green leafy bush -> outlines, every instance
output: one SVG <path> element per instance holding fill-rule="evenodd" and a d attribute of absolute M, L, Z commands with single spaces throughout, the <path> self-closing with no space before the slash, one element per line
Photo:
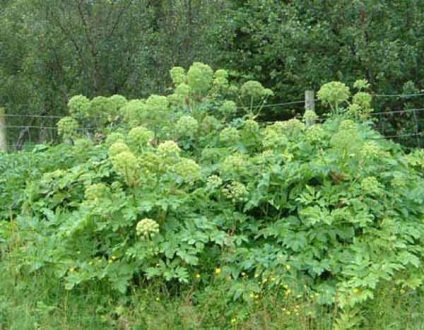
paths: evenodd
<path fill-rule="evenodd" d="M 152 96 L 145 101 L 129 101 L 122 109 L 126 111 L 123 121 L 107 128 L 110 133 L 105 142 L 101 140 L 85 146 L 85 159 L 81 157 L 82 149 L 77 145 L 69 146 L 68 157 L 79 157 L 80 161 L 69 166 L 47 171 L 26 183 L 22 212 L 15 220 L 21 245 L 12 252 L 22 271 L 31 272 L 44 271 L 64 280 L 67 290 L 101 281 L 123 294 L 131 287 L 155 280 L 166 281 L 170 288 L 182 287 L 200 277 L 199 285 L 206 286 L 217 278 L 230 280 L 227 299 L 252 299 L 251 294 L 263 290 L 281 290 L 284 295 L 316 295 L 319 302 L 347 308 L 372 298 L 377 287 L 384 282 L 391 281 L 402 287 L 416 288 L 423 283 L 422 258 L 424 254 L 424 184 L 421 151 L 406 155 L 399 146 L 382 138 L 367 121 L 356 121 L 347 111 L 337 111 L 324 122 L 317 124 L 315 113 L 305 116 L 305 124 L 296 119 L 264 125 L 257 122 L 250 115 L 234 118 L 236 114 L 226 93 L 217 94 L 212 83 L 213 72 L 198 64 L 186 74 L 192 76 L 191 85 L 196 84 L 195 101 L 177 105 L 164 96 Z M 329 104 L 336 109 L 349 98 L 335 99 L 341 85 L 332 83 L 325 88 Z M 176 89 L 187 79 L 182 69 L 172 69 Z M 59 152 L 60 148 L 45 151 L 46 158 Z M 261 104 L 263 94 L 254 92 L 255 100 Z M 368 102 L 357 102 L 358 107 L 366 107 Z M 247 94 L 245 85 L 239 91 Z"/>

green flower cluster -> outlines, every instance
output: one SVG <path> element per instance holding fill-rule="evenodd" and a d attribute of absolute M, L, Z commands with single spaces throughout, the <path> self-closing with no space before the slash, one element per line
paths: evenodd
<path fill-rule="evenodd" d="M 93 184 L 87 187 L 86 187 L 84 195 L 86 200 L 96 202 L 109 196 L 110 190 L 104 183 L 96 183 L 98 184 Z"/>
<path fill-rule="evenodd" d="M 344 120 L 340 123 L 339 127 L 339 131 L 357 131 L 358 127 L 357 123 L 352 120 L 348 119 L 349 120 Z"/>
<path fill-rule="evenodd" d="M 259 125 L 255 120 L 251 119 L 248 119 L 244 121 L 243 126 L 243 130 L 247 131 L 249 133 L 257 133 L 259 130 Z"/>
<path fill-rule="evenodd" d="M 273 96 L 274 94 L 271 89 L 265 88 L 264 88 L 260 82 L 256 81 L 248 81 L 242 85 L 240 90 L 241 94 L 242 97 L 247 98 L 251 100 L 257 101 L 270 96 Z"/>
<path fill-rule="evenodd" d="M 136 156 L 131 152 L 126 144 L 122 142 L 115 142 L 109 149 L 109 156 L 113 167 L 115 171 L 119 174 L 123 176 L 128 186 L 133 187 L 137 185 L 139 180 L 140 174 L 140 165 L 138 160 Z"/>
<path fill-rule="evenodd" d="M 373 141 L 368 141 L 370 142 L 366 142 L 362 147 L 360 153 L 364 160 L 372 160 L 378 158 L 381 154 L 381 150 L 377 143 Z"/>
<path fill-rule="evenodd" d="M 173 83 L 175 84 L 173 85 L 178 85 L 184 83 L 186 79 L 186 76 L 184 68 L 180 67 L 173 67 L 170 71 L 170 75 Z"/>
<path fill-rule="evenodd" d="M 75 95 L 69 99 L 68 104 L 69 111 L 72 117 L 79 119 L 81 119 L 88 116 L 90 109 L 90 100 L 86 97 L 82 95 Z"/>
<path fill-rule="evenodd" d="M 329 105 L 331 109 L 337 113 L 340 105 L 348 100 L 350 96 L 350 92 L 349 87 L 340 82 L 334 81 L 323 85 L 317 93 L 317 97 L 325 104 Z"/>
<path fill-rule="evenodd" d="M 154 237 L 158 232 L 159 234 L 159 224 L 155 221 L 151 219 L 147 218 L 144 218 L 137 223 L 136 228 L 136 234 L 142 238 L 143 239 L 148 239 Z"/>
<path fill-rule="evenodd" d="M 189 69 L 187 73 L 187 82 L 190 88 L 192 93 L 200 95 L 206 94 L 210 89 L 212 85 L 213 79 L 213 70 L 207 65 L 199 62 L 195 62 Z"/>
<path fill-rule="evenodd" d="M 220 124 L 219 120 L 215 117 L 210 115 L 206 115 L 208 116 L 205 116 L 200 124 L 199 128 L 202 133 L 207 134 L 211 132 L 215 132 L 219 128 Z"/>
<path fill-rule="evenodd" d="M 287 138 L 281 130 L 274 124 L 269 126 L 265 128 L 262 140 L 262 144 L 264 148 L 279 148 L 283 147 L 285 148 L 288 144 L 288 140 Z"/>
<path fill-rule="evenodd" d="M 380 195 L 384 192 L 383 188 L 384 188 L 382 184 L 373 176 L 371 176 L 364 178 L 361 182 L 361 188 L 363 193 L 369 195 Z"/>
<path fill-rule="evenodd" d="M 372 98 L 371 94 L 370 94 L 366 92 L 359 92 L 355 94 L 352 99 L 353 104 L 355 104 L 359 106 L 362 110 L 364 112 L 370 112 L 371 110 L 371 104 Z"/>
<path fill-rule="evenodd" d="M 219 111 L 222 115 L 227 116 L 229 116 L 235 114 L 237 110 L 237 106 L 235 102 L 227 100 L 227 101 L 224 102 L 219 109 Z"/>
<path fill-rule="evenodd" d="M 77 132 L 79 128 L 79 126 L 78 122 L 74 118 L 67 116 L 59 120 L 57 124 L 58 130 L 58 134 L 64 139 L 72 139 L 77 137 Z"/>
<path fill-rule="evenodd" d="M 211 191 L 213 191 L 217 189 L 221 186 L 223 182 L 221 178 L 219 176 L 215 175 L 212 175 L 208 177 L 206 183 L 206 190 Z"/>
<path fill-rule="evenodd" d="M 110 158 L 112 158 L 119 154 L 123 152 L 130 152 L 130 150 L 128 146 L 121 140 L 118 140 L 118 141 L 114 143 L 109 147 L 108 154 Z"/>
<path fill-rule="evenodd" d="M 308 142 L 314 144 L 314 143 L 318 143 L 325 140 L 326 134 L 326 133 L 324 129 L 319 125 L 313 125 L 308 128 L 305 133 L 305 137 Z"/>
<path fill-rule="evenodd" d="M 303 120 L 306 126 L 309 127 L 315 124 L 319 117 L 318 116 L 315 112 L 316 111 L 310 110 L 306 110 L 303 116 Z"/>
<path fill-rule="evenodd" d="M 221 176 L 226 177 L 245 175 L 249 172 L 249 163 L 246 155 L 240 153 L 236 153 L 226 157 L 219 166 L 219 171 L 220 169 Z"/>
<path fill-rule="evenodd" d="M 285 135 L 289 138 L 294 138 L 304 131 L 305 127 L 305 124 L 304 124 L 299 120 L 295 118 L 285 121 L 278 121 L 276 122 L 272 125 L 280 134 Z"/>
<path fill-rule="evenodd" d="M 249 193 L 245 185 L 241 183 L 236 181 L 233 181 L 224 188 L 222 190 L 223 195 L 229 199 L 231 199 L 233 203 L 240 202 L 244 202 L 248 200 Z"/>
<path fill-rule="evenodd" d="M 228 73 L 226 70 L 220 69 L 215 72 L 214 77 L 213 83 L 214 87 L 215 87 L 219 89 L 224 89 L 228 87 L 229 86 L 228 77 Z"/>
<path fill-rule="evenodd" d="M 128 142 L 131 147 L 137 152 L 141 152 L 147 148 L 149 142 L 154 138 L 154 133 L 143 126 L 138 126 L 131 129 L 128 134 Z"/>
<path fill-rule="evenodd" d="M 181 151 L 181 150 L 177 143 L 171 140 L 161 142 L 157 148 L 157 153 L 160 157 L 167 158 L 178 158 Z"/>
<path fill-rule="evenodd" d="M 135 127 L 143 124 L 143 117 L 142 115 L 145 109 L 145 100 L 140 100 L 136 99 L 134 100 L 130 100 L 122 109 L 123 114 L 124 112 L 124 118 L 125 122 L 127 122 L 130 127 Z"/>
<path fill-rule="evenodd" d="M 226 127 L 221 131 L 219 135 L 219 139 L 221 142 L 233 144 L 240 140 L 241 136 L 240 137 L 240 132 L 234 127 Z"/>
<path fill-rule="evenodd" d="M 175 129 L 178 135 L 181 136 L 193 137 L 197 132 L 199 127 L 199 125 L 196 119 L 189 115 L 183 115 L 177 122 L 175 126 Z"/>
<path fill-rule="evenodd" d="M 119 132 L 113 132 L 109 134 L 108 134 L 105 141 L 106 146 L 110 147 L 112 145 L 116 142 L 123 142 L 124 140 L 125 139 L 123 134 Z"/>
<path fill-rule="evenodd" d="M 200 179 L 201 177 L 200 167 L 194 160 L 186 158 L 180 158 L 178 162 L 170 167 L 170 171 L 178 176 L 178 183 L 187 183 L 191 185 L 196 181 Z"/>

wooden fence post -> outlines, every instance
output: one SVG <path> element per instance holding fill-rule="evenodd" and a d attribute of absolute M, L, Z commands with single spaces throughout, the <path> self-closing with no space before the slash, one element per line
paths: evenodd
<path fill-rule="evenodd" d="M 305 93 L 305 110 L 310 110 L 315 111 L 315 94 L 313 90 L 306 90 Z"/>
<path fill-rule="evenodd" d="M 5 113 L 4 108 L 1 108 L 0 106 L 0 151 L 2 151 L 6 152 L 7 150 L 6 129 L 6 124 Z"/>

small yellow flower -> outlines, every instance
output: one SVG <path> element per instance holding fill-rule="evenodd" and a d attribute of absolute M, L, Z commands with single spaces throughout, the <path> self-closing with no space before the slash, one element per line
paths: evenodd
<path fill-rule="evenodd" d="M 73 268 L 72 266 L 69 270 L 70 272 L 74 272 L 75 270 L 74 266 Z"/>
<path fill-rule="evenodd" d="M 160 298 L 158 297 L 157 296 L 155 300 L 157 301 L 160 301 Z"/>
<path fill-rule="evenodd" d="M 230 322 L 233 324 L 237 322 L 237 319 L 236 318 L 232 318 Z"/>
<path fill-rule="evenodd" d="M 109 264 L 113 263 L 113 261 L 114 260 L 110 259 L 108 261 Z"/>
<path fill-rule="evenodd" d="M 195 277 L 196 279 L 200 279 L 201 277 L 201 275 L 200 274 L 196 274 Z"/>
<path fill-rule="evenodd" d="M 252 300 L 253 299 L 255 295 L 252 293 L 250 293 L 249 296 Z"/>
<path fill-rule="evenodd" d="M 259 295 L 257 294 L 255 295 L 254 296 L 255 299 L 259 299 Z"/>
<path fill-rule="evenodd" d="M 245 274 L 247 273 L 243 272 L 241 273 L 242 277 L 245 277 L 247 275 Z"/>
<path fill-rule="evenodd" d="M 357 288 L 353 288 L 353 290 L 352 290 L 354 294 L 357 294 L 361 291 Z"/>
<path fill-rule="evenodd" d="M 111 256 L 112 261 L 113 260 L 116 260 L 118 258 L 115 256 Z"/>
<path fill-rule="evenodd" d="M 286 311 L 286 315 L 289 315 L 287 316 L 291 315 L 291 311 Z"/>
<path fill-rule="evenodd" d="M 277 279 L 275 277 L 271 277 L 270 280 L 272 282 L 273 282 Z"/>
<path fill-rule="evenodd" d="M 220 268 L 216 268 L 215 270 L 215 274 L 218 275 L 221 273 L 221 269 Z"/>
<path fill-rule="evenodd" d="M 259 274 L 255 274 L 254 277 L 257 278 L 259 277 Z"/>
<path fill-rule="evenodd" d="M 288 271 L 289 270 L 291 269 L 291 266 L 287 264 L 285 267 Z"/>

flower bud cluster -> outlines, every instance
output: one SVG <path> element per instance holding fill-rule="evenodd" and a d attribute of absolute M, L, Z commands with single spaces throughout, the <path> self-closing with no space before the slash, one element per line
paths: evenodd
<path fill-rule="evenodd" d="M 383 191 L 383 186 L 374 176 L 370 176 L 365 178 L 364 178 L 361 183 L 361 187 L 362 191 L 364 194 L 373 195 L 380 195 Z"/>
<path fill-rule="evenodd" d="M 283 134 L 290 138 L 291 137 L 296 136 L 302 132 L 305 128 L 305 124 L 304 124 L 299 120 L 295 118 L 285 121 L 278 121 L 274 123 L 271 127 L 274 126 L 277 131 L 281 134 Z"/>
<path fill-rule="evenodd" d="M 122 175 L 129 186 L 134 186 L 138 183 L 140 166 L 137 157 L 131 152 L 126 144 L 122 142 L 115 142 L 109 149 L 109 156 L 111 160 L 114 170 L 121 175 Z"/>
<path fill-rule="evenodd" d="M 213 70 L 207 65 L 199 62 L 195 62 L 189 69 L 187 73 L 187 81 L 190 88 L 193 93 L 198 94 L 204 94 L 208 92 L 211 87 L 213 78 Z"/>
<path fill-rule="evenodd" d="M 306 126 L 309 127 L 316 123 L 317 119 L 318 121 L 318 115 L 314 112 L 316 111 L 310 110 L 306 110 L 303 116 L 303 120 Z"/>
<path fill-rule="evenodd" d="M 192 184 L 196 181 L 201 178 L 200 167 L 194 160 L 186 158 L 180 158 L 178 162 L 171 166 L 170 170 L 179 177 L 181 182 L 186 182 L 184 183 Z"/>
<path fill-rule="evenodd" d="M 248 81 L 242 85 L 240 90 L 242 97 L 250 98 L 254 100 L 258 100 L 269 96 L 273 96 L 274 94 L 271 89 L 265 88 L 264 88 L 260 82 L 256 81 Z"/>
<path fill-rule="evenodd" d="M 240 140 L 240 132 L 234 127 L 226 127 L 221 131 L 219 135 L 219 139 L 221 142 L 234 144 L 235 143 Z"/>
<path fill-rule="evenodd" d="M 237 110 L 237 106 L 235 102 L 227 100 L 227 101 L 224 102 L 219 109 L 219 112 L 222 114 L 226 116 L 235 114 Z"/>
<path fill-rule="evenodd" d="M 265 128 L 264 133 L 262 140 L 262 144 L 264 148 L 268 148 L 285 147 L 288 145 L 288 140 L 285 134 L 279 131 L 281 130 L 277 128 L 274 123 L 274 125 L 268 126 Z"/>
<path fill-rule="evenodd" d="M 90 201 L 94 201 L 95 202 L 104 198 L 107 197 L 110 191 L 108 187 L 103 183 L 96 183 L 98 184 L 93 184 L 85 188 L 85 199 Z"/>
<path fill-rule="evenodd" d="M 90 108 L 90 100 L 86 97 L 82 95 L 75 95 L 69 99 L 68 104 L 69 111 L 72 116 L 76 118 L 83 118 L 87 116 L 89 112 Z"/>
<path fill-rule="evenodd" d="M 144 218 L 137 223 L 136 228 L 136 234 L 142 238 L 142 239 L 146 239 L 154 237 L 158 232 L 159 234 L 159 224 L 155 221 L 151 219 L 147 218 Z"/>
<path fill-rule="evenodd" d="M 220 187 L 221 186 L 223 182 L 221 178 L 219 176 L 215 175 L 212 175 L 208 177 L 206 183 L 206 189 L 209 191 L 213 191 Z"/>
<path fill-rule="evenodd" d="M 248 200 L 249 193 L 245 185 L 239 182 L 235 181 L 234 181 L 229 184 L 229 185 L 222 189 L 222 193 L 223 193 L 225 197 L 232 200 L 233 203 L 240 202 L 244 202 Z"/>
<path fill-rule="evenodd" d="M 173 67 L 170 71 L 171 78 L 174 84 L 177 85 L 181 84 L 186 80 L 186 76 L 184 68 L 180 67 Z"/>
<path fill-rule="evenodd" d="M 114 143 L 109 147 L 108 152 L 110 158 L 112 158 L 119 154 L 123 152 L 130 152 L 130 150 L 128 146 L 121 140 L 118 140 L 118 141 Z"/>
<path fill-rule="evenodd" d="M 185 136 L 192 137 L 197 133 L 199 126 L 199 125 L 196 119 L 189 115 L 183 115 L 177 122 L 175 127 L 176 131 L 179 136 Z"/>
<path fill-rule="evenodd" d="M 255 133 L 259 131 L 259 125 L 255 120 L 251 119 L 247 119 L 243 124 L 243 130 L 247 131 L 249 133 Z"/>
<path fill-rule="evenodd" d="M 376 143 L 373 141 L 368 141 L 370 142 L 366 142 L 362 147 L 360 153 L 364 160 L 365 159 L 375 159 L 379 157 L 381 153 L 381 150 L 377 143 Z"/>
<path fill-rule="evenodd" d="M 58 134 L 64 139 L 71 139 L 76 137 L 79 126 L 78 122 L 73 118 L 68 116 L 66 116 L 59 120 L 57 124 L 58 130 Z"/>
<path fill-rule="evenodd" d="M 149 142 L 153 139 L 154 135 L 154 133 L 143 126 L 138 126 L 131 129 L 128 134 L 128 141 L 131 147 L 133 147 L 133 150 L 136 150 L 140 152 L 144 150 L 147 146 Z"/>
<path fill-rule="evenodd" d="M 305 135 L 306 140 L 310 143 L 317 143 L 321 141 L 325 140 L 326 133 L 324 129 L 319 125 L 315 125 L 311 126 L 306 130 Z"/>
<path fill-rule="evenodd" d="M 108 134 L 105 141 L 106 146 L 110 147 L 112 145 L 116 142 L 124 142 L 124 135 L 121 133 L 117 132 L 113 132 L 109 134 Z"/>
<path fill-rule="evenodd" d="M 177 143 L 171 140 L 161 142 L 157 148 L 157 153 L 160 157 L 167 158 L 178 158 L 181 151 L 181 150 Z"/>
<path fill-rule="evenodd" d="M 235 153 L 235 154 L 227 156 L 220 165 L 220 170 L 221 174 L 227 176 L 232 174 L 236 174 L 243 175 L 247 173 L 248 173 L 248 166 L 249 164 L 247 160 L 245 155 L 239 153 Z"/>

